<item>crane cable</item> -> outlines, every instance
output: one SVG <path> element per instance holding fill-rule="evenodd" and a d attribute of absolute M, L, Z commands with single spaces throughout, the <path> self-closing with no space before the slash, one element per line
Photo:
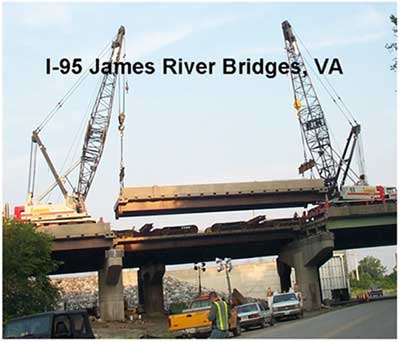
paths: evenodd
<path fill-rule="evenodd" d="M 98 90 L 98 86 L 94 87 L 92 95 L 86 109 L 83 113 L 81 120 L 79 129 L 77 130 L 75 135 L 69 148 L 68 152 L 60 169 L 59 173 L 62 174 L 66 166 L 69 159 L 72 165 L 76 161 L 76 157 L 78 150 L 80 137 L 81 137 L 84 131 L 85 125 L 87 119 L 90 115 L 90 108 L 93 103 Z M 72 185 L 68 177 L 64 178 L 67 180 L 72 190 L 72 192 L 76 192 L 76 187 Z M 57 202 L 59 202 L 61 198 L 61 194 L 60 192 L 57 198 Z M 101 82 L 101 78 L 99 78 L 99 85 Z M 45 197 L 47 197 L 52 193 L 50 193 Z"/>
<path fill-rule="evenodd" d="M 330 93 L 323 82 L 321 80 L 319 76 L 315 71 L 312 66 L 311 63 L 309 63 L 307 59 L 303 59 L 307 65 L 311 70 L 325 90 L 339 109 L 346 119 L 353 128 L 353 124 L 341 107 L 338 105 L 335 99 Z M 328 121 L 326 117 L 325 116 L 325 121 L 329 131 L 331 132 L 331 135 L 333 139 L 334 144 L 336 145 L 336 149 L 340 152 L 339 153 L 332 147 L 331 146 L 332 150 L 340 161 L 342 152 L 340 147 L 337 141 L 335 136 L 329 128 Z M 349 166 L 349 171 L 353 173 L 356 177 L 358 177 L 355 171 L 350 167 Z M 348 174 L 348 178 L 349 177 L 351 181 L 355 182 L 353 178 Z M 357 121 L 352 117 L 353 120 L 357 125 Z M 302 43 L 303 47 L 308 51 L 304 44 Z M 343 164 L 341 168 L 343 171 Z M 299 41 L 301 41 L 300 39 L 299 37 Z M 309 51 L 308 54 L 310 54 Z"/>
<path fill-rule="evenodd" d="M 337 98 L 340 102 L 342 104 L 343 108 L 337 102 L 335 98 L 327 88 L 325 84 L 322 81 L 320 76 L 316 72 L 311 64 L 305 57 L 304 61 L 323 87 L 327 93 L 343 115 L 352 127 L 355 125 L 351 121 L 352 119 L 357 126 L 358 123 L 350 110 L 344 102 L 336 90 L 328 79 L 325 74 L 322 75 L 324 79 L 332 90 Z M 308 55 L 311 59 L 313 58 L 310 52 L 306 46 L 297 33 L 295 32 L 296 36 Z M 357 178 L 359 177 L 354 170 L 349 166 L 349 171 Z M 336 140 L 334 135 L 332 135 L 337 148 L 341 154 L 341 150 Z M 341 158 L 340 153 L 339 155 L 333 147 L 332 151 L 336 154 L 339 159 Z M 360 169 L 364 169 L 363 164 L 364 160 L 359 161 L 361 166 Z M 359 153 L 359 159 L 364 159 L 360 152 Z M 347 176 L 354 182 L 354 178 L 353 180 L 349 173 Z M 356 145 L 360 148 L 360 142 Z M 348 116 L 343 109 L 347 110 Z M 343 169 L 344 166 L 340 167 Z M 325 117 L 326 124 L 327 121 Z"/>
<path fill-rule="evenodd" d="M 121 194 L 124 186 L 125 169 L 123 155 L 124 157 L 124 134 L 126 114 L 125 113 L 126 108 L 125 105 L 125 93 L 128 92 L 128 85 L 124 75 L 123 74 L 122 85 L 122 109 L 121 106 L 121 76 L 118 77 L 119 97 L 119 111 L 118 120 L 119 124 L 118 129 L 120 133 L 120 170 L 119 174 L 120 190 Z M 125 48 L 125 44 L 123 44 L 123 61 L 126 56 Z"/>
<path fill-rule="evenodd" d="M 357 120 L 354 117 L 352 113 L 346 105 L 342 99 L 328 79 L 325 74 L 322 74 L 323 77 L 336 96 L 347 112 L 349 114 L 346 114 L 342 107 L 339 105 L 335 98 L 332 94 L 328 89 L 326 85 L 322 82 L 320 75 L 318 75 L 312 66 L 305 59 L 305 62 L 309 65 L 311 70 L 314 74 L 332 100 L 349 123 L 352 127 L 354 125 L 353 124 L 350 119 L 350 118 L 355 122 L 353 123 L 357 124 Z M 308 55 L 312 60 L 313 58 L 310 52 L 298 34 L 293 30 L 294 31 L 297 38 Z"/>
<path fill-rule="evenodd" d="M 35 142 L 31 141 L 30 154 L 29 168 L 28 175 L 29 173 L 28 182 L 28 188 L 27 192 L 29 193 L 34 191 L 31 189 L 32 181 L 32 173 L 33 155 L 33 148 L 34 143 Z"/>
<path fill-rule="evenodd" d="M 53 109 L 48 113 L 44 119 L 39 125 L 35 131 L 40 132 L 48 123 L 65 103 L 72 95 L 75 91 L 82 83 L 87 77 L 89 75 L 89 71 L 91 67 L 95 64 L 96 58 L 89 66 L 81 75 L 75 82 L 72 86 L 66 93 L 57 103 Z M 101 59 L 105 54 L 110 45 L 114 40 L 113 38 L 111 41 L 106 44 L 106 45 L 101 51 L 97 57 L 97 59 Z"/>
<path fill-rule="evenodd" d="M 78 87 L 82 84 L 89 74 L 89 70 L 95 64 L 96 58 L 85 71 L 75 82 L 62 98 L 58 101 L 54 108 L 49 112 L 43 120 L 38 126 L 35 131 L 39 133 L 50 121 L 66 102 L 73 94 Z M 37 144 L 33 150 L 33 140 L 31 144 L 30 158 L 28 184 L 28 193 L 33 193 L 35 185 L 36 172 Z M 100 52 L 97 57 L 97 59 L 103 58 L 107 52 L 107 50 L 115 38 L 108 42 Z M 67 159 L 70 152 L 69 150 L 67 157 Z M 32 166 L 32 160 L 34 161 Z"/>
<path fill-rule="evenodd" d="M 93 93 L 88 104 L 86 111 L 84 111 L 81 119 L 80 126 L 76 133 L 69 149 L 62 166 L 60 170 L 60 174 L 61 173 L 63 172 L 70 157 L 71 155 L 71 160 L 72 162 L 75 158 L 79 146 L 78 141 L 79 143 L 79 138 L 82 134 L 84 130 L 87 119 L 90 115 L 90 107 L 91 107 L 93 103 L 98 90 L 98 86 L 93 89 Z M 101 78 L 100 78 L 98 83 L 100 84 L 101 82 Z M 71 154 L 72 150 L 75 151 Z"/>

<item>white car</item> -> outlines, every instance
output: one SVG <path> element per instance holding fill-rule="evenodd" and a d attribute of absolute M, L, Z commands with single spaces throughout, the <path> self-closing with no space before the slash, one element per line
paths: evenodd
<path fill-rule="evenodd" d="M 253 303 L 249 303 L 240 305 L 236 307 L 237 314 L 240 319 L 240 326 L 246 330 L 251 327 L 255 327 L 257 326 L 263 328 L 267 325 L 273 325 L 273 319 L 270 311 L 265 309 L 263 305 L 257 301 Z"/>
<path fill-rule="evenodd" d="M 294 292 L 285 293 L 275 294 L 272 299 L 272 315 L 274 319 L 277 319 L 285 317 L 295 317 L 299 318 L 303 317 L 303 309 L 301 305 L 300 300 Z"/>

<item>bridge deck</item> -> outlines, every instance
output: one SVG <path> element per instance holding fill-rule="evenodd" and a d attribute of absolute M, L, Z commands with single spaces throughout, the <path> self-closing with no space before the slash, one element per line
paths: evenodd
<path fill-rule="evenodd" d="M 123 188 L 115 206 L 115 213 L 117 218 L 121 217 L 191 213 L 225 211 L 292 207 L 302 206 L 324 200 L 327 190 L 322 180 L 315 179 L 313 180 L 291 180 L 256 182 L 229 183 L 209 184 L 142 187 L 131 187 Z"/>
<path fill-rule="evenodd" d="M 119 236 L 110 231 L 108 225 L 97 224 L 87 231 L 84 226 L 76 227 L 60 227 L 60 232 L 51 231 L 55 238 L 53 245 L 53 258 L 63 262 L 57 273 L 67 273 L 97 271 L 103 265 L 105 250 L 112 247 L 125 250 L 124 266 L 129 268 L 141 266 L 150 260 L 157 260 L 168 265 L 201 261 L 209 261 L 219 257 L 245 258 L 272 255 L 278 255 L 282 247 L 290 241 L 304 234 L 303 228 L 314 228 L 313 224 L 328 228 L 335 236 L 335 249 L 344 249 L 393 245 L 397 244 L 397 210 L 396 203 L 337 207 L 331 207 L 323 218 L 308 223 L 304 227 L 293 218 L 263 221 L 255 227 L 240 228 L 206 233 L 134 237 L 130 236 Z"/>

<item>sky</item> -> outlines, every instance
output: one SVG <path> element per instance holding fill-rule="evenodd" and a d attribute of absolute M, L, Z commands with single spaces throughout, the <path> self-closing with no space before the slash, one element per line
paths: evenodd
<path fill-rule="evenodd" d="M 222 58 L 234 58 L 238 61 L 253 60 L 286 61 L 280 22 L 288 20 L 314 58 L 338 58 L 343 69 L 343 75 L 335 74 L 326 76 L 362 126 L 367 176 L 370 184 L 396 185 L 396 75 L 390 68 L 393 56 L 385 48 L 385 44 L 393 40 L 389 15 L 396 12 L 396 3 L 211 3 L 207 4 L 185 3 L 167 4 L 121 3 L 3 3 L 3 200 L 13 206 L 23 204 L 26 200 L 31 133 L 80 76 L 55 73 L 46 76 L 46 58 L 55 63 L 61 58 L 82 58 L 85 65 L 89 64 L 115 35 L 120 24 L 126 27 L 126 57 L 128 61 L 154 62 L 157 70 L 153 75 L 128 75 L 129 92 L 126 99 L 125 159 L 126 169 L 125 186 L 140 186 L 255 181 L 299 178 L 297 168 L 304 161 L 300 130 L 293 105 L 293 96 L 289 76 L 281 75 L 271 79 L 261 75 L 222 75 L 220 66 Z M 91 216 L 109 221 L 114 229 L 125 229 L 151 222 L 157 227 L 171 225 L 196 224 L 203 229 L 216 222 L 247 220 L 256 215 L 265 214 L 268 218 L 292 216 L 294 209 L 267 210 L 128 218 L 115 220 L 113 210 L 119 191 L 120 142 L 117 127 L 118 104 L 116 100 L 103 156 L 87 200 L 87 206 Z M 82 132 L 99 85 L 99 77 L 91 74 L 40 134 L 58 170 L 64 169 L 79 157 L 83 140 Z M 318 80 L 312 79 L 326 116 L 334 145 L 338 149 L 343 147 L 350 127 Z M 217 68 L 213 75 L 165 75 L 160 72 L 162 58 L 182 58 L 189 61 L 216 61 Z M 390 271 L 395 261 L 395 246 L 356 250 L 359 259 L 366 255 L 378 256 Z M 39 154 L 35 194 L 43 192 L 54 180 Z M 56 191 L 48 200 L 54 203 L 62 199 Z M 70 180 L 76 185 L 77 178 Z"/>

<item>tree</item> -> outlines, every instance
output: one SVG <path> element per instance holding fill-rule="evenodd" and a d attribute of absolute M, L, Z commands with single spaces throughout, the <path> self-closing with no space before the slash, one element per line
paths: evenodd
<path fill-rule="evenodd" d="M 360 260 L 359 267 L 359 272 L 361 277 L 368 275 L 372 280 L 378 280 L 383 279 L 384 275 L 387 270 L 385 266 L 383 265 L 382 264 L 380 260 L 372 256 L 368 256 Z"/>
<path fill-rule="evenodd" d="M 391 43 L 386 44 L 385 46 L 391 53 L 394 52 L 397 56 L 397 16 L 396 16 L 392 14 L 390 17 L 390 21 L 392 22 L 393 26 L 392 30 L 395 37 L 395 41 Z M 396 55 L 393 59 L 394 63 L 391 65 L 390 69 L 394 71 L 398 70 L 397 69 L 397 58 Z"/>
<path fill-rule="evenodd" d="M 392 273 L 391 273 L 386 277 L 395 284 L 396 284 L 397 280 L 397 266 L 396 264 L 393 268 Z"/>
<path fill-rule="evenodd" d="M 6 321 L 11 318 L 40 312 L 53 309 L 59 297 L 58 289 L 51 284 L 48 274 L 56 270 L 59 263 L 51 259 L 51 238 L 46 234 L 37 232 L 33 225 L 12 220 L 3 219 L 3 320 Z"/>

